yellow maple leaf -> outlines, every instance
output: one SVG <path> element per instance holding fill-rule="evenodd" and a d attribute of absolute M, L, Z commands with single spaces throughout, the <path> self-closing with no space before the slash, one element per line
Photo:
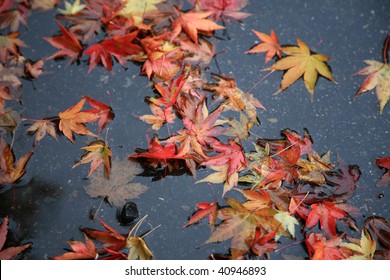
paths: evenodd
<path fill-rule="evenodd" d="M 158 8 L 155 6 L 160 3 L 165 2 L 165 0 L 124 0 L 123 2 L 124 6 L 123 7 L 117 14 L 126 18 L 132 18 L 136 24 L 141 23 L 142 23 L 143 20 L 146 14 L 158 11 Z"/>
<path fill-rule="evenodd" d="M 330 69 L 326 63 L 330 58 L 322 54 L 314 54 L 303 41 L 297 38 L 297 42 L 298 46 L 290 46 L 282 47 L 282 52 L 287 55 L 265 70 L 277 70 L 286 71 L 283 76 L 280 88 L 275 94 L 277 94 L 283 91 L 296 81 L 303 75 L 305 85 L 311 96 L 313 98 L 315 86 L 319 75 L 323 76 L 328 79 L 334 82 Z"/>

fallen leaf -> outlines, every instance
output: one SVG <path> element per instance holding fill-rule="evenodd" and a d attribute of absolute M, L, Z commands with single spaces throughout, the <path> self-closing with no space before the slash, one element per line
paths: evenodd
<path fill-rule="evenodd" d="M 369 75 L 365 79 L 355 95 L 355 97 L 365 92 L 374 89 L 376 86 L 376 92 L 377 98 L 379 102 L 379 110 L 381 114 L 390 97 L 390 65 L 386 63 L 382 63 L 374 60 L 365 60 L 364 62 L 369 65 L 358 72 L 354 75 Z"/>
<path fill-rule="evenodd" d="M 58 114 L 59 118 L 60 118 L 59 129 L 71 142 L 74 142 L 73 133 L 84 135 L 97 136 L 86 128 L 85 123 L 92 122 L 99 118 L 99 116 L 93 112 L 81 112 L 86 100 L 87 99 L 83 98 L 74 106 L 69 107 L 67 110 Z"/>
<path fill-rule="evenodd" d="M 7 35 L 0 35 L 0 60 L 3 64 L 7 63 L 9 54 L 10 55 L 14 56 L 18 56 L 20 55 L 19 50 L 20 47 L 26 47 L 25 43 L 20 39 L 17 37 L 19 37 L 19 33 L 17 32 L 13 32 Z"/>
<path fill-rule="evenodd" d="M 306 221 L 306 226 L 311 227 L 315 226 L 319 221 L 321 227 L 325 232 L 331 236 L 336 236 L 336 220 L 341 219 L 347 215 L 343 210 L 339 208 L 334 204 L 330 202 L 323 202 L 321 203 L 317 203 L 311 205 L 312 210 L 309 215 Z"/>
<path fill-rule="evenodd" d="M 115 115 L 111 107 L 107 105 L 88 96 L 84 96 L 84 98 L 93 109 L 87 110 L 84 112 L 90 114 L 95 114 L 98 118 L 98 134 L 100 134 L 105 126 L 111 121 L 114 119 Z"/>
<path fill-rule="evenodd" d="M 209 225 L 214 226 L 216 222 L 218 210 L 218 203 L 216 202 L 208 203 L 210 202 L 200 202 L 195 206 L 200 210 L 197 210 L 183 227 L 187 227 L 188 226 L 196 223 L 203 219 L 203 218 L 208 217 Z"/>
<path fill-rule="evenodd" d="M 26 165 L 33 153 L 34 152 L 30 152 L 20 157 L 18 161 L 15 164 L 15 157 L 12 148 L 8 145 L 3 137 L 1 137 L 0 144 L 0 185 L 7 184 L 13 184 L 21 178 L 26 172 Z"/>
<path fill-rule="evenodd" d="M 182 30 L 190 37 L 192 41 L 198 44 L 198 32 L 203 32 L 209 34 L 215 30 L 226 28 L 217 24 L 211 20 L 207 19 L 212 13 L 211 11 L 205 12 L 190 11 L 186 13 L 182 12 L 175 7 L 175 11 L 178 17 L 172 22 L 172 30 L 171 41 L 178 37 Z"/>
<path fill-rule="evenodd" d="M 155 228 L 140 236 L 137 236 L 137 232 L 143 221 L 146 219 L 147 215 L 146 215 L 138 221 L 133 227 L 129 233 L 126 240 L 126 246 L 129 250 L 127 258 L 129 260 L 149 260 L 153 258 L 153 254 L 149 248 L 144 240 L 145 237 L 155 229 Z"/>
<path fill-rule="evenodd" d="M 72 166 L 72 169 L 82 164 L 85 164 L 91 162 L 90 173 L 89 171 L 88 177 L 94 172 L 96 171 L 99 166 L 103 163 L 104 165 L 104 174 L 105 178 L 109 179 L 110 175 L 111 167 L 111 159 L 112 153 L 106 142 L 102 140 L 96 140 L 91 142 L 88 146 L 81 148 L 87 151 L 86 152 L 77 163 Z"/>
<path fill-rule="evenodd" d="M 57 139 L 56 125 L 53 122 L 48 119 L 40 120 L 34 122 L 27 130 L 27 132 L 33 134 L 35 133 L 34 144 L 35 145 L 37 145 L 46 135 L 47 134 L 56 139 Z"/>
<path fill-rule="evenodd" d="M 82 46 L 76 37 L 58 21 L 56 20 L 57 23 L 60 28 L 62 35 L 53 36 L 52 38 L 44 37 L 45 40 L 51 44 L 54 48 L 60 49 L 55 53 L 47 58 L 52 59 L 64 57 L 70 57 L 70 63 L 80 58 L 83 50 Z"/>
<path fill-rule="evenodd" d="M 97 169 L 89 178 L 89 184 L 85 188 L 85 192 L 92 197 L 102 197 L 106 198 L 110 204 L 121 208 L 126 202 L 126 200 L 137 198 L 149 188 L 142 184 L 132 182 L 137 174 L 138 174 L 142 171 L 138 164 L 127 160 L 120 161 L 117 159 L 112 161 L 111 172 L 110 178 L 106 179 L 102 171 Z"/>
<path fill-rule="evenodd" d="M 342 239 L 338 236 L 332 236 L 329 240 L 321 234 L 310 233 L 306 238 L 305 241 L 308 251 L 311 260 L 337 260 L 344 259 L 347 257 L 340 251 L 340 244 L 342 244 Z"/>
<path fill-rule="evenodd" d="M 97 259 L 98 255 L 96 247 L 94 243 L 84 234 L 85 239 L 85 243 L 84 243 L 80 241 L 68 241 L 68 243 L 72 249 L 74 251 L 72 252 L 64 253 L 63 255 L 57 256 L 52 259 L 57 260 L 72 260 L 93 259 Z"/>
<path fill-rule="evenodd" d="M 19 254 L 32 245 L 32 243 L 29 243 L 22 245 L 14 247 L 3 248 L 6 241 L 8 230 L 8 217 L 9 216 L 5 217 L 0 227 L 0 260 L 9 260 L 13 259 Z"/>
<path fill-rule="evenodd" d="M 279 41 L 277 36 L 274 30 L 271 30 L 271 31 L 270 35 L 256 31 L 257 30 L 252 30 L 252 32 L 264 43 L 260 43 L 256 45 L 246 52 L 247 53 L 251 54 L 256 53 L 266 52 L 265 64 L 275 56 L 278 56 L 280 59 L 282 55 L 282 48 L 279 44 Z"/>
<path fill-rule="evenodd" d="M 353 251 L 348 259 L 359 260 L 369 260 L 373 259 L 376 249 L 376 241 L 372 238 L 370 234 L 367 230 L 363 229 L 361 235 L 361 239 L 354 242 L 346 243 L 343 242 L 339 245 L 342 247 L 347 248 Z"/>
<path fill-rule="evenodd" d="M 318 78 L 318 74 L 334 82 L 331 72 L 328 66 L 325 62 L 331 59 L 323 54 L 313 54 L 306 44 L 297 37 L 297 42 L 298 46 L 288 46 L 282 47 L 282 52 L 287 55 L 276 62 L 266 70 L 279 70 L 286 71 L 283 76 L 280 88 L 275 94 L 277 94 L 283 91 L 296 81 L 303 75 L 304 82 L 307 89 L 311 95 L 312 99 L 314 95 L 314 89 Z"/>

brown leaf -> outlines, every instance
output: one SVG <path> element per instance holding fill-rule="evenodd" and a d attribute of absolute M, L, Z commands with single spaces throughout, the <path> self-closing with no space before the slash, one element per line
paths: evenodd
<path fill-rule="evenodd" d="M 111 174 L 109 179 L 104 178 L 104 175 L 102 171 L 98 170 L 89 177 L 90 184 L 85 187 L 85 191 L 92 197 L 106 197 L 111 205 L 122 207 L 126 202 L 126 200 L 136 198 L 143 193 L 147 191 L 148 187 L 142 184 L 132 182 L 136 175 L 142 171 L 138 164 L 127 160 L 120 161 L 117 159 L 112 161 Z"/>

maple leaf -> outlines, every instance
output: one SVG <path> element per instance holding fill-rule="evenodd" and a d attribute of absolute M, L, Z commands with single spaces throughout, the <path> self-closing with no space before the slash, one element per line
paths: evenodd
<path fill-rule="evenodd" d="M 18 7 L 17 8 L 8 10 L 0 13 L 0 29 L 3 29 L 9 27 L 10 31 L 14 32 L 18 30 L 21 22 L 25 27 L 27 27 L 27 23 L 26 19 L 29 13 L 29 8 L 23 5 L 18 5 Z"/>
<path fill-rule="evenodd" d="M 6 241 L 6 239 L 8 231 L 8 217 L 9 216 L 5 217 L 0 227 L 0 260 L 9 260 L 13 259 L 19 254 L 26 249 L 32 245 L 32 243 L 29 243 L 22 245 L 14 247 L 3 248 Z"/>
<path fill-rule="evenodd" d="M 209 65 L 211 61 L 215 56 L 215 54 L 214 49 L 215 49 L 214 45 L 210 42 L 201 38 L 198 40 L 198 44 L 192 42 L 190 39 L 180 40 L 180 47 L 186 54 L 184 60 L 186 62 L 201 66 L 205 66 Z"/>
<path fill-rule="evenodd" d="M 64 253 L 63 255 L 57 256 L 52 259 L 57 260 L 72 260 L 93 259 L 97 259 L 98 255 L 96 247 L 94 243 L 84 234 L 85 239 L 85 243 L 84 243 L 80 241 L 69 241 L 67 242 L 70 246 L 72 248 L 73 252 Z"/>
<path fill-rule="evenodd" d="M 148 98 L 147 100 L 158 106 L 163 106 L 166 108 L 172 107 L 176 102 L 181 90 L 184 85 L 186 81 L 184 78 L 184 74 L 182 74 L 176 79 L 170 80 L 170 81 L 167 86 L 166 83 L 155 83 L 154 86 L 158 92 L 161 96 L 160 98 Z"/>
<path fill-rule="evenodd" d="M 0 34 L 0 62 L 5 63 L 3 64 L 7 63 L 9 55 L 16 56 L 16 57 L 20 55 L 19 52 L 19 48 L 22 47 L 26 47 L 25 43 L 20 39 L 17 37 L 19 37 L 19 33 L 17 32 L 13 32 L 9 34 L 4 36 Z"/>
<path fill-rule="evenodd" d="M 281 224 L 273 218 L 273 215 L 277 213 L 277 211 L 269 208 L 264 208 L 254 211 L 249 210 L 237 200 L 232 198 L 225 198 L 226 201 L 230 207 L 222 208 L 218 213 L 218 218 L 222 220 L 222 222 L 211 235 L 209 239 L 205 243 L 221 242 L 232 238 L 231 245 L 231 250 L 233 253 L 233 258 L 237 258 L 241 257 L 247 253 L 256 236 L 256 231 L 259 227 L 264 228 L 265 226 L 268 230 L 273 231 Z"/>
<path fill-rule="evenodd" d="M 187 227 L 188 226 L 196 223 L 203 219 L 203 218 L 208 217 L 209 225 L 214 226 L 216 222 L 218 210 L 218 203 L 216 202 L 208 203 L 210 202 L 200 202 L 195 206 L 200 210 L 197 210 L 183 227 Z"/>
<path fill-rule="evenodd" d="M 106 142 L 102 140 L 97 140 L 91 142 L 88 146 L 81 148 L 87 151 L 81 158 L 81 160 L 71 167 L 74 168 L 82 164 L 91 162 L 90 172 L 87 177 L 89 177 L 103 162 L 104 166 L 104 173 L 106 178 L 109 178 L 111 167 L 111 159 L 112 153 Z"/>
<path fill-rule="evenodd" d="M 209 166 L 212 170 L 217 171 L 213 173 L 200 180 L 196 181 L 196 183 L 200 183 L 207 182 L 215 184 L 224 183 L 224 186 L 222 196 L 223 196 L 235 186 L 237 185 L 238 181 L 238 173 L 233 173 L 232 175 L 228 176 L 228 171 L 229 167 L 226 163 L 225 165 L 217 166 Z"/>
<path fill-rule="evenodd" d="M 332 236 L 336 236 L 336 220 L 341 219 L 347 215 L 343 210 L 337 207 L 333 202 L 325 202 L 313 204 L 311 206 L 312 210 L 309 215 L 306 221 L 306 226 L 311 227 L 315 226 L 319 220 L 321 228 L 328 234 Z"/>
<path fill-rule="evenodd" d="M 57 139 L 56 125 L 51 121 L 49 119 L 39 120 L 34 122 L 27 130 L 27 132 L 33 134 L 35 133 L 34 144 L 35 145 L 36 145 L 48 134 L 52 137 L 56 139 Z"/>
<path fill-rule="evenodd" d="M 83 10 L 87 7 L 85 4 L 81 4 L 80 1 L 81 0 L 75 0 L 72 4 L 67 1 L 64 2 L 65 6 L 65 9 L 58 9 L 58 12 L 65 15 L 73 15 L 77 14 Z"/>
<path fill-rule="evenodd" d="M 275 94 L 277 94 L 283 91 L 296 81 L 302 76 L 306 87 L 313 100 L 315 84 L 318 78 L 318 74 L 334 82 L 331 72 L 328 66 L 325 62 L 331 59 L 323 54 L 313 54 L 306 44 L 297 37 L 297 42 L 298 46 L 290 46 L 282 47 L 282 50 L 287 56 L 277 61 L 265 70 L 280 70 L 284 71 L 287 70 L 283 76 L 280 88 Z"/>
<path fill-rule="evenodd" d="M 15 130 L 22 120 L 21 116 L 18 112 L 11 109 L 11 108 L 7 108 L 2 112 L 0 112 L 0 133 L 3 134 L 10 132 L 14 135 Z"/>
<path fill-rule="evenodd" d="M 167 140 L 168 143 L 177 142 L 181 143 L 178 155 L 183 157 L 190 154 L 194 153 L 194 152 L 203 158 L 206 158 L 204 149 L 216 142 L 216 138 L 227 129 L 221 126 L 215 125 L 218 118 L 222 112 L 223 107 L 219 107 L 209 114 L 205 99 L 203 99 L 193 107 L 194 109 L 193 114 L 187 114 L 190 112 L 181 112 L 185 129 L 178 132 L 178 136 L 173 136 Z"/>
<path fill-rule="evenodd" d="M 229 22 L 231 18 L 239 21 L 251 15 L 251 14 L 239 11 L 247 5 L 248 0 L 218 0 L 214 1 L 204 0 L 187 0 L 193 5 L 195 5 L 195 8 L 205 11 L 209 11 L 213 13 L 209 16 L 215 20 L 221 20 L 224 22 Z"/>
<path fill-rule="evenodd" d="M 353 251 L 352 255 L 347 259 L 364 260 L 368 260 L 373 259 L 375 251 L 376 251 L 376 241 L 372 238 L 370 234 L 367 230 L 363 229 L 361 235 L 361 239 L 359 240 L 355 240 L 351 238 L 348 239 L 353 242 L 347 243 L 342 242 L 340 245 L 341 247 L 346 248 Z"/>
<path fill-rule="evenodd" d="M 106 39 L 100 43 L 95 44 L 89 47 L 84 53 L 86 55 L 90 55 L 89 62 L 90 63 L 88 72 L 90 72 L 95 68 L 97 64 L 101 61 L 105 68 L 112 72 L 112 55 L 116 58 L 120 64 L 124 64 L 127 61 L 123 58 L 129 55 L 136 54 L 142 50 L 139 46 L 132 43 L 132 42 L 139 32 L 137 31 L 120 36 L 115 36 L 115 34 L 113 38 Z"/>
<path fill-rule="evenodd" d="M 384 218 L 375 216 L 374 216 L 367 218 L 364 223 L 363 228 L 369 231 L 370 235 L 376 239 L 378 243 L 379 243 L 389 250 L 390 246 L 390 225 L 389 221 Z"/>
<path fill-rule="evenodd" d="M 122 207 L 128 199 L 133 199 L 138 197 L 143 193 L 147 191 L 148 187 L 142 184 L 132 182 L 137 174 L 138 174 L 142 171 L 137 163 L 126 160 L 120 161 L 117 159 L 112 161 L 110 178 L 106 179 L 103 172 L 100 170 L 96 170 L 89 178 L 89 185 L 85 186 L 85 192 L 92 197 L 105 197 L 112 206 Z"/>
<path fill-rule="evenodd" d="M 378 167 L 387 169 L 387 170 L 382 176 L 380 180 L 377 184 L 377 186 L 383 186 L 390 185 L 390 155 L 389 157 L 385 157 L 379 158 L 376 159 L 375 162 Z"/>
<path fill-rule="evenodd" d="M 182 12 L 176 8 L 174 9 L 177 14 L 177 18 L 172 22 L 172 29 L 171 42 L 183 31 L 188 34 L 192 41 L 198 44 L 198 32 L 202 32 L 208 35 L 212 32 L 219 29 L 223 29 L 226 27 L 219 25 L 212 21 L 207 19 L 212 13 L 211 11 L 205 12 L 190 11 L 186 13 Z"/>
<path fill-rule="evenodd" d="M 32 151 L 28 153 L 19 158 L 15 165 L 15 157 L 11 148 L 6 142 L 4 138 L 1 136 L 0 145 L 0 185 L 7 184 L 12 184 L 19 180 L 26 172 L 25 166 L 29 160 L 33 153 Z"/>
<path fill-rule="evenodd" d="M 383 57 L 384 63 L 379 62 L 374 60 L 365 60 L 364 62 L 369 65 L 354 74 L 357 75 L 368 75 L 365 79 L 355 95 L 355 97 L 365 92 L 374 89 L 376 86 L 376 92 L 377 98 L 379 102 L 379 110 L 381 115 L 384 108 L 388 101 L 390 97 L 390 66 L 387 62 L 387 55 L 390 38 L 390 33 L 386 38 L 383 50 Z"/>
<path fill-rule="evenodd" d="M 364 62 L 369 65 L 356 73 L 354 75 L 367 75 L 369 76 L 365 79 L 355 95 L 355 97 L 365 92 L 374 89 L 376 86 L 376 93 L 379 103 L 379 110 L 381 114 L 390 97 L 390 65 L 386 63 L 382 63 L 374 60 L 365 60 Z"/>
<path fill-rule="evenodd" d="M 246 53 L 253 54 L 253 53 L 257 53 L 266 52 L 266 53 L 265 64 L 275 56 L 278 56 L 280 59 L 282 55 L 282 48 L 279 44 L 279 41 L 277 36 L 274 30 L 271 30 L 271 31 L 270 35 L 256 31 L 257 30 L 252 30 L 252 32 L 264 43 L 260 43 L 252 47 L 250 50 L 246 51 Z"/>
<path fill-rule="evenodd" d="M 118 232 L 107 224 L 101 219 L 98 216 L 97 218 L 100 223 L 105 229 L 107 231 L 104 231 L 93 229 L 86 228 L 80 229 L 94 239 L 104 243 L 103 244 L 104 249 L 108 249 L 114 251 L 119 251 L 125 247 L 126 245 L 126 235 L 123 235 Z"/>
<path fill-rule="evenodd" d="M 11 66 L 7 67 L 0 63 L 0 109 L 2 110 L 4 106 L 4 100 L 20 100 L 20 89 L 22 84 L 19 78 L 23 75 L 23 69 L 20 67 L 15 67 Z"/>
<path fill-rule="evenodd" d="M 137 236 L 137 232 L 142 223 L 147 217 L 147 215 L 146 215 L 138 221 L 133 227 L 129 233 L 126 240 L 126 245 L 125 247 L 129 249 L 128 255 L 127 258 L 129 260 L 149 260 L 153 258 L 153 254 L 149 248 L 144 240 L 145 237 L 155 229 L 158 227 L 158 226 L 150 230 L 146 233 L 140 236 Z"/>
<path fill-rule="evenodd" d="M 295 225 L 299 225 L 299 223 L 296 218 L 286 211 L 279 211 L 278 213 L 274 215 L 274 218 L 281 223 L 285 230 L 288 230 L 291 234 L 292 237 L 295 238 Z M 279 235 L 274 238 L 276 239 L 274 240 L 278 240 Z"/>
<path fill-rule="evenodd" d="M 143 20 L 147 15 L 152 13 L 158 11 L 158 9 L 156 5 L 160 3 L 165 2 L 165 0 L 123 0 L 124 6 L 119 10 L 117 14 L 124 17 L 128 18 L 132 18 L 136 24 L 141 23 Z"/>
<path fill-rule="evenodd" d="M 255 238 L 254 239 L 251 245 L 251 251 L 256 254 L 256 255 L 261 256 L 266 253 L 271 252 L 277 249 L 276 239 L 275 241 L 276 230 L 270 233 L 264 233 L 264 231 L 259 228 L 256 228 Z"/>
<path fill-rule="evenodd" d="M 144 115 L 137 117 L 141 120 L 147 123 L 152 125 L 152 129 L 157 130 L 158 130 L 166 123 L 173 123 L 176 117 L 172 109 L 172 107 L 167 108 L 163 108 L 163 109 L 156 105 L 150 102 L 149 106 L 152 112 L 152 115 Z"/>
<path fill-rule="evenodd" d="M 105 126 L 111 121 L 114 119 L 115 115 L 111 107 L 107 105 L 88 96 L 84 96 L 84 98 L 93 109 L 87 110 L 84 112 L 90 114 L 95 114 L 98 118 L 98 134 L 100 134 Z"/>
<path fill-rule="evenodd" d="M 342 244 L 342 239 L 338 236 L 333 236 L 328 240 L 321 234 L 310 233 L 306 238 L 305 241 L 308 251 L 311 260 L 338 260 L 347 258 L 345 256 L 341 251 L 339 246 Z"/>
<path fill-rule="evenodd" d="M 153 74 L 167 81 L 171 80 L 181 68 L 180 66 L 183 55 L 183 51 L 176 45 L 164 39 L 170 33 L 166 33 L 159 36 L 151 37 L 146 37 L 141 40 L 141 44 L 145 52 L 146 53 L 142 55 L 138 54 L 131 57 L 134 61 L 144 62 L 142 69 L 151 80 L 152 73 Z"/>
<path fill-rule="evenodd" d="M 86 99 L 82 98 L 76 105 L 69 108 L 65 111 L 58 114 L 60 121 L 59 126 L 59 130 L 62 131 L 65 136 L 73 143 L 74 141 L 73 137 L 73 133 L 84 135 L 97 136 L 87 129 L 84 123 L 92 122 L 99 118 L 97 114 L 89 112 L 83 112 L 81 111 L 85 103 Z"/>
<path fill-rule="evenodd" d="M 211 76 L 216 82 L 211 84 L 205 84 L 204 87 L 205 90 L 213 92 L 219 98 L 225 98 L 226 102 L 223 106 L 224 110 L 228 110 L 241 111 L 246 113 L 250 119 L 249 129 L 252 124 L 258 123 L 257 117 L 257 113 L 256 108 L 265 109 L 265 107 L 261 104 L 259 100 L 255 98 L 252 94 L 244 92 L 236 86 L 235 78 L 229 78 L 224 75 L 220 75 L 212 73 Z"/>
<path fill-rule="evenodd" d="M 49 59 L 54 59 L 64 57 L 70 57 L 70 63 L 80 58 L 83 50 L 83 47 L 73 33 L 72 33 L 67 29 L 58 21 L 56 20 L 57 23 L 60 28 L 62 35 L 53 36 L 52 38 L 44 37 L 45 40 L 51 44 L 54 48 L 60 49 L 55 53 L 47 58 Z"/>

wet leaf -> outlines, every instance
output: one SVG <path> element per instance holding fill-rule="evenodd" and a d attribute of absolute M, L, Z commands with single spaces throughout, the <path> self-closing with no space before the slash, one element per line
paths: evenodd
<path fill-rule="evenodd" d="M 311 260 L 336 260 L 345 259 L 346 257 L 341 251 L 339 246 L 342 244 L 342 239 L 338 236 L 332 236 L 329 240 L 321 234 L 310 233 L 306 238 L 305 241 L 309 254 Z"/>
<path fill-rule="evenodd" d="M 37 145 L 46 135 L 47 134 L 56 139 L 57 139 L 56 125 L 51 121 L 47 119 L 48 120 L 39 120 L 34 122 L 27 130 L 27 132 L 33 134 L 35 133 L 34 144 L 35 145 Z"/>
<path fill-rule="evenodd" d="M 87 99 L 83 98 L 74 106 L 69 107 L 67 110 L 58 114 L 59 118 L 60 118 L 59 129 L 71 142 L 74 142 L 73 133 L 84 135 L 97 136 L 86 128 L 85 123 L 92 122 L 98 119 L 100 116 L 93 112 L 81 112 L 86 100 Z"/>
<path fill-rule="evenodd" d="M 138 174 L 142 171 L 138 164 L 127 160 L 120 161 L 117 159 L 112 161 L 111 172 L 110 178 L 106 179 L 103 172 L 100 170 L 96 170 L 89 178 L 89 184 L 85 188 L 85 192 L 92 197 L 106 197 L 110 204 L 121 208 L 126 202 L 126 200 L 137 198 L 149 188 L 142 184 L 132 182 L 137 174 Z"/>
<path fill-rule="evenodd" d="M 173 21 L 172 25 L 172 29 L 171 42 L 183 31 L 190 37 L 192 41 L 198 44 L 198 32 L 202 32 L 206 34 L 210 34 L 215 30 L 226 28 L 217 24 L 211 20 L 207 19 L 213 12 L 204 12 L 190 11 L 186 13 L 182 12 L 175 8 L 177 14 L 177 18 Z"/>
<path fill-rule="evenodd" d="M 354 242 L 346 243 L 342 242 L 339 246 L 344 247 L 349 249 L 354 252 L 351 255 L 348 259 L 361 260 L 369 260 L 373 259 L 375 251 L 376 251 L 376 241 L 372 238 L 370 234 L 367 230 L 363 229 L 361 235 L 361 239 Z"/>
<path fill-rule="evenodd" d="M 379 102 L 379 110 L 381 114 L 390 97 L 390 65 L 386 63 L 382 63 L 374 60 L 365 60 L 364 62 L 369 65 L 358 72 L 354 75 L 369 75 L 365 79 L 355 95 L 355 97 L 365 92 L 376 88 L 376 92 L 377 98 Z"/>
<path fill-rule="evenodd" d="M 331 236 L 336 236 L 336 220 L 341 219 L 347 215 L 343 210 L 339 208 L 334 204 L 330 202 L 315 203 L 311 205 L 312 210 L 309 215 L 306 221 L 306 227 L 313 227 L 319 222 L 321 227 L 325 232 Z"/>
<path fill-rule="evenodd" d="M 277 94 L 283 91 L 296 81 L 303 75 L 305 85 L 311 96 L 313 99 L 315 86 L 319 75 L 323 76 L 328 79 L 334 82 L 331 72 L 326 62 L 331 59 L 326 56 L 321 54 L 313 54 L 306 44 L 297 37 L 297 42 L 298 46 L 288 46 L 282 47 L 282 52 L 287 55 L 273 64 L 267 70 L 279 70 L 286 71 L 283 76 L 280 88 L 275 94 Z"/>
<path fill-rule="evenodd" d="M 30 152 L 22 156 L 18 159 L 15 164 L 15 157 L 13 151 L 9 145 L 8 145 L 3 137 L 1 137 L 0 144 L 0 185 L 7 184 L 12 184 L 19 180 L 27 172 L 25 167 L 31 156 L 32 156 L 33 152 Z"/>
<path fill-rule="evenodd" d="M 45 40 L 51 44 L 54 48 L 60 49 L 55 53 L 47 58 L 52 59 L 64 57 L 70 57 L 70 63 L 80 58 L 83 48 L 82 46 L 75 36 L 58 21 L 56 21 L 61 31 L 62 35 L 57 35 L 50 38 L 44 37 Z"/>
<path fill-rule="evenodd" d="M 186 227 L 190 225 L 194 224 L 198 222 L 204 218 L 208 217 L 209 225 L 214 226 L 216 222 L 218 210 L 218 203 L 216 202 L 208 203 L 210 202 L 200 202 L 195 206 L 200 210 L 197 210 L 183 227 Z"/>
<path fill-rule="evenodd" d="M 111 159 L 112 153 L 106 142 L 102 140 L 92 141 L 88 146 L 81 148 L 87 151 L 76 164 L 71 167 L 74 168 L 82 164 L 85 164 L 91 162 L 90 173 L 89 171 L 88 177 L 94 172 L 96 171 L 99 166 L 103 163 L 104 165 L 104 173 L 106 178 L 108 179 L 110 175 L 111 167 Z"/>
<path fill-rule="evenodd" d="M 0 260 L 9 260 L 13 259 L 19 254 L 32 245 L 32 243 L 29 243 L 15 247 L 13 247 L 3 248 L 7 238 L 8 228 L 8 217 L 5 217 L 0 227 Z"/>
<path fill-rule="evenodd" d="M 270 35 L 256 31 L 257 30 L 252 30 L 252 32 L 264 43 L 260 43 L 252 47 L 250 50 L 249 50 L 245 52 L 251 54 L 255 53 L 259 53 L 266 52 L 266 53 L 265 64 L 275 56 L 278 56 L 280 59 L 282 55 L 282 48 L 279 44 L 279 41 L 277 36 L 274 30 L 271 30 L 271 31 Z"/>
<path fill-rule="evenodd" d="M 90 114 L 95 114 L 98 118 L 98 134 L 100 134 L 104 128 L 109 122 L 113 120 L 115 116 L 111 107 L 107 105 L 88 96 L 83 97 L 93 109 L 87 110 L 84 112 Z"/>
<path fill-rule="evenodd" d="M 86 241 L 84 243 L 80 241 L 68 241 L 68 243 L 72 249 L 74 251 L 72 252 L 64 253 L 63 255 L 57 256 L 52 259 L 57 260 L 72 260 L 93 259 L 97 259 L 98 255 L 96 247 L 94 243 L 85 235 L 84 236 Z"/>
<path fill-rule="evenodd" d="M 8 59 L 9 59 L 9 55 L 13 56 L 17 56 L 16 57 L 20 55 L 19 50 L 20 47 L 26 47 L 25 43 L 20 39 L 17 37 L 19 37 L 19 33 L 17 32 L 13 32 L 7 35 L 0 35 L 0 62 L 5 63 L 3 64 L 7 63 Z"/>

